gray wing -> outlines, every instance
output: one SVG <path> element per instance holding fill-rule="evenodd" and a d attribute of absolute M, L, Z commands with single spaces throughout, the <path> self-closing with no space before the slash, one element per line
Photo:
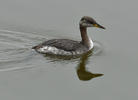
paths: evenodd
<path fill-rule="evenodd" d="M 39 45 L 44 46 L 49 46 L 56 47 L 56 48 L 68 51 L 73 51 L 77 50 L 77 49 L 82 47 L 82 48 L 86 47 L 84 45 L 77 41 L 70 40 L 66 39 L 51 39 L 53 40 L 49 40 Z"/>

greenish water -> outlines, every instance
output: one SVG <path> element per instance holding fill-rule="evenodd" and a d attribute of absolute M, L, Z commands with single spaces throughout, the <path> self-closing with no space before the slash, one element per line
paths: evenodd
<path fill-rule="evenodd" d="M 138 14 L 136 13 L 137 5 L 137 1 L 133 0 L 118 0 L 114 1 L 110 0 L 97 1 L 81 0 L 68 0 L 70 1 L 60 0 L 56 1 L 50 0 L 42 1 L 44 0 L 19 0 L 21 1 L 13 0 L 2 0 L 0 3 L 0 98 L 3 100 L 7 100 L 11 99 L 16 100 L 39 100 L 43 99 L 50 100 L 85 100 L 89 99 L 102 100 L 137 100 L 138 98 L 137 94 L 138 90 L 137 86 L 138 82 L 137 75 L 138 77 L 138 69 L 137 65 L 138 53 L 137 54 L 138 49 L 137 45 L 138 39 L 138 33 L 137 29 L 138 23 Z M 90 16 L 94 18 L 98 23 L 106 27 L 106 30 L 102 30 L 95 28 L 89 28 L 88 31 L 89 36 L 94 40 L 95 47 L 93 51 L 78 58 L 74 59 L 63 59 L 55 57 L 50 57 L 44 56 L 35 52 L 31 47 L 40 43 L 46 40 L 56 38 L 64 38 L 76 40 L 80 41 L 79 26 L 79 22 L 80 18 L 85 15 Z"/>

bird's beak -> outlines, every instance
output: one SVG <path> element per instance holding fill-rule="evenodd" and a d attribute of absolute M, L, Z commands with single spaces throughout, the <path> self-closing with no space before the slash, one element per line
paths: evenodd
<path fill-rule="evenodd" d="M 104 27 L 99 24 L 93 24 L 94 27 L 105 29 L 105 27 Z"/>

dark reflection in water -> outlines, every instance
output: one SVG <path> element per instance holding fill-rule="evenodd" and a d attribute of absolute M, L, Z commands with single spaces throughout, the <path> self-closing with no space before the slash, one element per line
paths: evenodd
<path fill-rule="evenodd" d="M 89 51 L 89 52 L 82 55 L 76 56 L 64 56 L 50 55 L 44 55 L 44 57 L 47 57 L 45 58 L 51 62 L 66 61 L 75 61 L 73 60 L 77 61 L 76 60 L 80 62 L 78 63 L 76 71 L 79 79 L 83 81 L 87 81 L 97 77 L 103 76 L 103 74 L 97 73 L 93 73 L 87 70 L 86 66 L 88 63 L 88 61 L 89 57 L 93 55 L 93 50 Z"/>
<path fill-rule="evenodd" d="M 98 77 L 102 76 L 103 74 L 96 73 L 98 74 L 90 72 L 86 69 L 86 65 L 88 62 L 88 58 L 92 55 L 92 51 L 89 52 L 81 56 L 80 61 L 77 67 L 77 71 L 76 69 L 78 77 L 80 80 L 87 81 L 92 79 Z"/>

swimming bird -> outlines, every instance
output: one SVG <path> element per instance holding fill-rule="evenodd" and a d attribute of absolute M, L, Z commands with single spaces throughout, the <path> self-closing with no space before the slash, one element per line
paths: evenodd
<path fill-rule="evenodd" d="M 81 41 L 77 41 L 68 39 L 53 39 L 49 40 L 37 45 L 37 46 L 32 47 L 32 49 L 34 49 L 38 52 L 44 54 L 62 55 L 63 56 L 76 55 L 80 55 L 86 53 L 92 49 L 93 49 L 94 45 L 92 40 L 89 36 L 88 38 L 87 32 L 87 28 L 90 27 L 95 27 L 103 29 L 105 29 L 105 27 L 104 27 L 99 24 L 92 18 L 88 16 L 83 16 L 85 17 L 82 17 L 79 23 L 81 38 L 82 40 Z"/>

